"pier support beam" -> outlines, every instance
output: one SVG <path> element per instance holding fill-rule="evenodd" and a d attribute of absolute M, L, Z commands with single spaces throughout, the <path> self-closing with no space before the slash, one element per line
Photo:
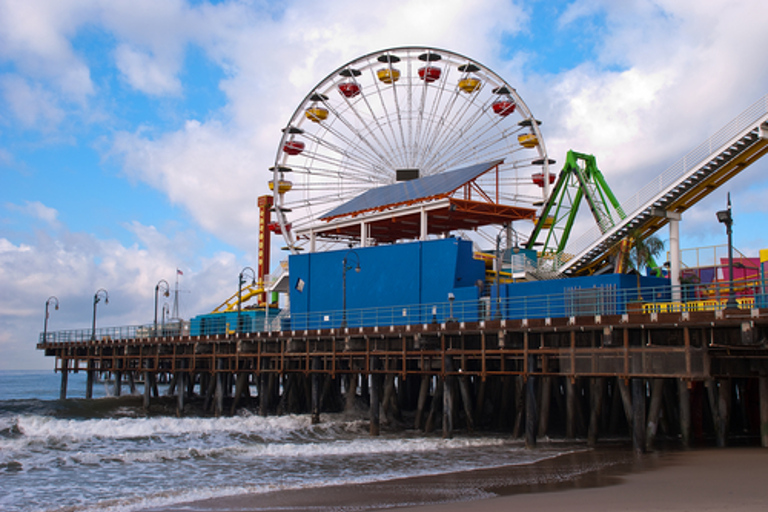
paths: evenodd
<path fill-rule="evenodd" d="M 691 404 L 690 397 L 689 382 L 684 379 L 679 379 L 677 384 L 678 386 L 679 411 L 680 421 L 681 442 L 684 448 L 690 448 L 691 444 Z"/>
<path fill-rule="evenodd" d="M 443 411 L 442 432 L 443 438 L 451 438 L 453 433 L 454 400 L 453 397 L 453 377 L 447 374 L 453 371 L 453 362 L 451 356 L 445 356 L 445 372 L 446 374 L 443 379 Z"/>
<path fill-rule="evenodd" d="M 321 379 L 321 375 L 320 371 L 322 366 L 322 362 L 320 357 L 313 357 L 312 362 L 312 368 L 313 372 L 311 375 L 311 424 L 320 424 Z"/>
<path fill-rule="evenodd" d="M 541 396 L 539 413 L 538 428 L 538 437 L 542 438 L 546 436 L 547 434 L 549 422 L 549 415 L 551 404 L 552 378 L 549 375 L 541 378 L 541 385 L 540 396 Z"/>
<path fill-rule="evenodd" d="M 590 419 L 588 429 L 588 446 L 596 446 L 599 434 L 599 427 L 602 410 L 605 382 L 604 378 L 592 378 L 590 381 Z"/>
<path fill-rule="evenodd" d="M 222 371 L 224 368 L 224 359 L 219 359 L 216 363 L 219 371 L 215 375 L 214 409 L 214 417 L 220 417 L 223 413 L 224 391 L 224 375 Z"/>
<path fill-rule="evenodd" d="M 645 383 L 642 378 L 634 378 L 631 382 L 632 420 L 632 430 L 633 447 L 636 453 L 644 453 L 646 448 L 646 398 Z"/>
<path fill-rule="evenodd" d="M 711 379 L 706 382 L 708 396 L 714 427 L 716 438 L 716 445 L 724 448 L 727 444 L 727 438 L 730 422 L 731 392 L 731 383 L 730 379 L 723 379 L 717 380 Z"/>
<path fill-rule="evenodd" d="M 421 430 L 424 425 L 424 412 L 429 396 L 429 390 L 432 377 L 426 374 L 422 375 L 417 403 L 416 414 L 414 422 L 414 429 Z"/>
<path fill-rule="evenodd" d="M 370 408 L 369 412 L 370 422 L 369 432 L 371 436 L 378 436 L 380 433 L 380 397 L 381 387 L 379 382 L 380 376 L 376 373 L 371 373 L 370 377 L 371 381 L 370 390 Z M 378 365 L 378 358 L 374 357 L 371 360 L 371 365 L 373 370 L 377 369 Z"/>
<path fill-rule="evenodd" d="M 65 400 L 67 396 L 68 376 L 68 359 L 62 359 L 61 364 L 61 373 L 60 396 L 60 400 Z"/>
<path fill-rule="evenodd" d="M 93 399 L 93 388 L 95 377 L 94 362 L 90 358 L 88 361 L 88 366 L 86 384 L 86 394 L 85 399 Z"/>
<path fill-rule="evenodd" d="M 564 379 L 566 400 L 566 438 L 571 439 L 575 438 L 575 426 L 576 408 L 575 383 L 571 378 L 567 377 Z"/>
<path fill-rule="evenodd" d="M 536 385 L 537 377 L 533 375 L 529 374 L 525 384 L 526 391 L 525 396 L 525 442 L 526 448 L 535 448 L 537 441 L 537 422 L 538 418 L 537 405 L 537 396 Z M 535 356 L 529 356 L 529 359 L 533 359 L 535 364 Z M 532 363 L 529 361 L 529 369 Z"/>
<path fill-rule="evenodd" d="M 759 377 L 760 422 L 760 431 L 761 443 L 763 447 L 768 448 L 768 375 Z"/>
<path fill-rule="evenodd" d="M 183 361 L 179 362 L 181 368 L 177 375 L 177 384 L 176 388 L 177 394 L 177 406 L 176 413 L 177 417 L 183 416 L 184 407 L 185 403 L 186 387 L 186 381 L 187 375 L 183 370 L 185 366 Z"/>
<path fill-rule="evenodd" d="M 646 450 L 652 450 L 658 428 L 658 424 L 660 415 L 662 398 L 662 393 L 664 384 L 664 380 L 660 378 L 656 378 L 651 380 L 651 397 L 646 430 Z"/>
<path fill-rule="evenodd" d="M 346 389 L 345 402 L 345 412 L 349 413 L 355 411 L 355 405 L 357 393 L 358 383 L 358 374 L 353 373 L 348 376 Z"/>
<path fill-rule="evenodd" d="M 459 378 L 459 384 L 463 408 L 466 418 L 467 431 L 472 432 L 474 429 L 474 409 L 472 401 L 472 395 L 469 388 L 469 379 L 466 375 Z"/>

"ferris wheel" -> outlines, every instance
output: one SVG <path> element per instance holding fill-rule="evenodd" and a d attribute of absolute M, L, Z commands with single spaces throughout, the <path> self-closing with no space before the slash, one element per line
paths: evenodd
<path fill-rule="evenodd" d="M 296 109 L 282 132 L 269 185 L 273 193 L 274 222 L 269 225 L 270 230 L 283 236 L 289 250 L 295 253 L 302 248 L 314 226 L 322 223 L 324 214 L 372 189 L 394 184 L 399 180 L 426 177 L 488 161 L 499 161 L 497 173 L 479 177 L 477 181 L 495 181 L 497 201 L 502 204 L 533 205 L 545 199 L 554 180 L 539 124 L 515 89 L 490 69 L 469 58 L 446 50 L 421 47 L 403 47 L 374 52 L 351 61 L 336 69 L 312 88 Z"/>

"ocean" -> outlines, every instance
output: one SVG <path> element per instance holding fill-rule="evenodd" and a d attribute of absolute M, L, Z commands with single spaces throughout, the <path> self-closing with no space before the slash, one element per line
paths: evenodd
<path fill-rule="evenodd" d="M 60 377 L 52 371 L 1 371 L 0 376 L 0 510 L 7 512 L 57 511 L 107 511 L 122 512 L 168 508 L 186 502 L 251 493 L 384 481 L 398 478 L 440 474 L 530 463 L 588 449 L 582 444 L 544 440 L 532 451 L 506 433 L 461 434 L 448 439 L 411 430 L 384 430 L 381 436 L 371 438 L 363 410 L 357 415 L 334 414 L 321 416 L 320 424 L 312 425 L 310 415 L 260 416 L 246 409 L 230 417 L 175 417 L 173 406 L 144 413 L 140 395 L 112 397 L 110 384 L 96 384 L 92 400 L 85 400 L 85 372 L 70 375 L 67 400 L 58 400 Z"/>

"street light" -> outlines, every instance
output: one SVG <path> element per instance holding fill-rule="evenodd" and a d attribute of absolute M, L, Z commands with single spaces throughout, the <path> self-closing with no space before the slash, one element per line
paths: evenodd
<path fill-rule="evenodd" d="M 241 332 L 241 309 L 242 287 L 245 282 L 244 278 L 247 271 L 249 271 L 252 275 L 252 281 L 250 286 L 254 286 L 256 283 L 256 273 L 253 268 L 247 266 L 239 273 L 238 292 L 237 315 L 237 333 Z"/>
<path fill-rule="evenodd" d="M 163 295 L 166 297 L 170 297 L 170 290 L 169 285 L 167 281 L 162 279 L 155 285 L 154 308 L 154 336 L 157 336 L 157 332 L 158 322 L 157 318 L 158 314 L 158 294 L 162 284 L 164 287 L 164 291 Z"/>
<path fill-rule="evenodd" d="M 725 224 L 728 241 L 728 257 L 729 279 L 730 282 L 727 301 L 725 307 L 727 309 L 738 309 L 738 304 L 735 297 L 734 286 L 733 259 L 732 230 L 733 221 L 731 207 L 730 193 L 727 194 L 727 209 L 715 212 L 719 222 Z"/>
<path fill-rule="evenodd" d="M 93 308 L 93 313 L 92 328 L 91 341 L 95 341 L 96 315 L 98 302 L 100 302 L 102 294 L 107 305 L 108 303 L 108 291 L 102 288 L 96 291 L 94 295 Z"/>
<path fill-rule="evenodd" d="M 345 328 L 347 325 L 347 310 L 346 305 L 347 301 L 346 284 L 346 274 L 348 270 L 352 270 L 354 268 L 355 272 L 359 273 L 361 269 L 360 266 L 359 257 L 353 249 L 347 252 L 342 261 L 343 267 L 343 277 L 342 281 L 343 289 L 343 316 L 342 321 L 341 328 Z M 348 262 L 348 258 L 347 258 L 350 254 L 355 256 L 356 266 L 351 266 Z"/>
<path fill-rule="evenodd" d="M 59 310 L 59 304 L 58 299 L 54 296 L 50 296 L 47 300 L 45 304 L 45 315 L 44 324 L 43 339 L 43 343 L 47 343 L 47 327 L 49 315 L 49 306 L 51 303 L 55 303 L 55 310 Z"/>

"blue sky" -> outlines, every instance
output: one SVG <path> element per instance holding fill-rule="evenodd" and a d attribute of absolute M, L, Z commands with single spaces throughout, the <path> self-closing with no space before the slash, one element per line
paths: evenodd
<path fill-rule="evenodd" d="M 238 272 L 246 265 L 255 266 L 257 245 L 255 197 L 267 193 L 267 170 L 273 163 L 281 129 L 305 94 L 333 69 L 366 53 L 395 46 L 418 45 L 450 49 L 485 64 L 516 87 L 542 125 L 550 154 L 561 163 L 568 149 L 592 153 L 620 199 L 632 193 L 768 92 L 768 60 L 752 57 L 768 44 L 768 9 L 761 0 L 695 2 L 686 0 L 616 1 L 389 0 L 376 5 L 352 0 L 307 1 L 61 0 L 0 0 L 0 345 L 3 355 L 0 368 L 50 368 L 53 363 L 33 348 L 42 328 L 45 299 L 57 295 L 61 308 L 50 316 L 51 330 L 88 327 L 94 290 L 108 288 L 111 302 L 99 311 L 99 325 L 137 324 L 152 321 L 153 291 L 158 279 L 174 280 L 176 268 L 182 269 L 182 317 L 209 311 L 235 291 Z M 724 243 L 723 228 L 713 220 L 730 190 L 735 204 L 734 245 L 748 255 L 768 247 L 766 191 L 768 162 L 759 162 L 687 214 L 681 226 L 683 248 Z"/>

